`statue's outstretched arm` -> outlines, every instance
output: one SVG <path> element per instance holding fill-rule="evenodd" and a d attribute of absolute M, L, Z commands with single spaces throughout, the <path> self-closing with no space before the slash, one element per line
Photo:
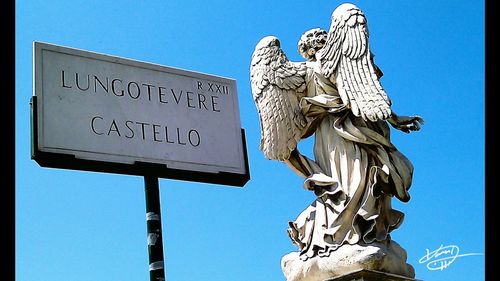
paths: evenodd
<path fill-rule="evenodd" d="M 387 120 L 392 126 L 393 127 L 406 133 L 410 133 L 412 131 L 416 131 L 420 130 L 420 126 L 424 124 L 424 120 L 419 116 L 418 115 L 408 116 L 401 116 L 397 115 L 393 110 L 391 116 Z"/>

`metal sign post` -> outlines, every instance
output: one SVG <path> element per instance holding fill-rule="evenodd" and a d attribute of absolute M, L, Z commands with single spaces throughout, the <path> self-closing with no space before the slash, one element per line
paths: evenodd
<path fill-rule="evenodd" d="M 152 176 L 144 176 L 145 190 L 146 207 L 147 237 L 148 245 L 149 263 L 150 281 L 165 281 L 165 276 L 163 250 L 161 222 L 161 214 L 159 190 L 159 181 L 158 177 Z"/>

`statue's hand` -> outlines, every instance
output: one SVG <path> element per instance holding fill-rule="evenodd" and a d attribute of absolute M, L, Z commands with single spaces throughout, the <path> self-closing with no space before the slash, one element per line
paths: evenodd
<path fill-rule="evenodd" d="M 424 120 L 419 116 L 418 115 L 410 116 L 398 116 L 394 114 L 388 120 L 389 122 L 393 127 L 406 133 L 410 133 L 412 131 L 416 131 L 420 130 L 420 126 L 424 124 Z"/>

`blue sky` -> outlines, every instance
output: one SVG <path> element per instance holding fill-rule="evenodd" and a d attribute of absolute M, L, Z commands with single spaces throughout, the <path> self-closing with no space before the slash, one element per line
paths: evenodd
<path fill-rule="evenodd" d="M 20 1 L 16 2 L 16 203 L 16 281 L 37 280 L 110 280 L 125 281 L 148 280 L 148 262 L 146 238 L 145 205 L 142 177 L 44 168 L 30 159 L 29 99 L 32 94 L 32 41 L 40 41 L 236 79 L 242 126 L 246 131 L 251 180 L 242 188 L 164 179 L 160 183 L 167 279 L 175 281 L 206 280 L 284 280 L 280 267 L 280 258 L 295 249 L 286 233 L 287 224 L 314 200 L 313 194 L 302 189 L 302 181 L 282 163 L 266 160 L 258 148 L 260 127 L 249 84 L 249 63 L 255 45 L 265 35 L 274 35 L 280 38 L 282 47 L 291 60 L 302 60 L 295 45 L 303 32 L 314 27 L 328 28 L 332 11 L 342 2 L 336 1 L 199 1 Z M 381 81 L 392 100 L 394 111 L 402 115 L 419 114 L 426 120 L 422 130 L 408 135 L 398 131 L 392 131 L 392 143 L 413 162 L 415 169 L 410 202 L 405 204 L 393 199 L 393 206 L 406 214 L 404 224 L 391 235 L 408 253 L 408 262 L 415 267 L 417 278 L 425 280 L 484 280 L 484 256 L 467 256 L 459 258 L 444 271 L 431 271 L 417 261 L 429 250 L 448 245 L 457 245 L 462 253 L 485 253 L 484 146 L 484 1 L 390 1 L 352 1 L 366 13 L 370 31 L 370 44 L 377 64 L 385 73 Z M 312 140 L 305 140 L 299 145 L 303 151 L 311 150 Z"/>

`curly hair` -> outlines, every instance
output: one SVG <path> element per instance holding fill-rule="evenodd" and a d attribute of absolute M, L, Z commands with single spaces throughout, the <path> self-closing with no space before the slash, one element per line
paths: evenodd
<path fill-rule="evenodd" d="M 315 28 L 307 31 L 302 35 L 298 43 L 298 50 L 302 57 L 309 61 L 315 61 L 315 55 L 317 51 L 321 49 L 324 45 L 326 41 L 327 36 L 327 32 L 324 30 L 319 28 Z"/>

